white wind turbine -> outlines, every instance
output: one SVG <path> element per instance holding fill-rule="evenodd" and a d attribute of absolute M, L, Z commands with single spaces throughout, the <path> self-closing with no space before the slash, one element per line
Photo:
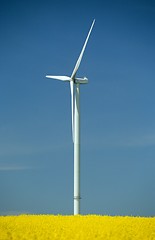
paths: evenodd
<path fill-rule="evenodd" d="M 59 80 L 67 82 L 70 82 L 71 96 L 71 104 L 72 110 L 71 108 L 72 114 L 72 135 L 74 147 L 74 215 L 80 214 L 80 163 L 80 84 L 84 84 L 88 83 L 88 79 L 86 77 L 82 78 L 76 78 L 76 74 L 81 62 L 87 43 L 93 27 L 95 22 L 95 19 L 92 24 L 84 44 L 81 52 L 75 66 L 73 71 L 71 77 L 65 76 L 56 76 L 46 75 L 47 78 L 50 78 Z"/>

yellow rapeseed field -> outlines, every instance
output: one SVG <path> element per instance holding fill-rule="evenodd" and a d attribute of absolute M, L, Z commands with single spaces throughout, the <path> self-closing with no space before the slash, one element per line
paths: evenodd
<path fill-rule="evenodd" d="M 112 217 L 108 216 L 88 215 L 84 216 L 80 215 L 76 216 L 46 215 L 21 215 L 17 216 L 0 216 L 0 240 L 32 240 L 36 239 L 43 240 L 49 239 L 50 240 L 72 240 L 76 239 L 81 240 L 102 240 L 109 240 L 107 239 L 116 240 L 151 240 L 155 239 L 155 217 L 146 218 L 144 217 Z"/>

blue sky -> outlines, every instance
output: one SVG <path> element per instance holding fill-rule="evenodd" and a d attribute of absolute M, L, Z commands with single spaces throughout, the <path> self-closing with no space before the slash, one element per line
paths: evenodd
<path fill-rule="evenodd" d="M 89 80 L 89 84 L 81 87 L 81 214 L 126 215 L 151 216 L 155 215 L 155 183 L 155 93 L 155 2 L 150 0 L 112 1 L 45 1 L 8 1 L 0 2 L 0 69 L 1 73 L 0 108 L 0 215 L 27 213 L 42 214 L 73 214 L 73 147 L 71 133 L 71 118 L 70 91 L 68 83 L 46 79 L 45 74 L 60 75 L 70 75 L 73 69 L 91 24 L 95 17 L 96 21 L 77 75 L 81 77 L 86 76 Z"/>

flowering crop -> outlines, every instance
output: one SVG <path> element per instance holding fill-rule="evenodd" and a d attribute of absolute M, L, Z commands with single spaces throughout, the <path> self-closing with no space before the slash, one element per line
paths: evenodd
<path fill-rule="evenodd" d="M 82 215 L 75 216 L 35 215 L 21 215 L 17 216 L 0 216 L 0 240 L 32 240 L 36 239 L 41 240 L 72 240 L 76 239 L 81 240 L 118 240 L 124 240 L 128 239 L 135 240 L 155 240 L 155 217 L 150 218 L 140 217 L 116 217 L 91 215 L 81 216 Z"/>

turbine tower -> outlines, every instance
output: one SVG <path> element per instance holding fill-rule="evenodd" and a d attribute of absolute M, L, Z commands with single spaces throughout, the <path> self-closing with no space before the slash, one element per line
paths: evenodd
<path fill-rule="evenodd" d="M 80 84 L 84 84 L 88 83 L 88 79 L 86 77 L 82 78 L 77 78 L 76 75 L 77 72 L 81 62 L 85 49 L 90 35 L 95 22 L 95 20 L 94 20 L 91 26 L 84 44 L 81 52 L 71 75 L 71 77 L 65 76 L 58 76 L 46 75 L 47 78 L 50 78 L 59 80 L 67 82 L 70 82 L 71 96 L 71 102 L 72 122 L 72 136 L 74 147 L 74 215 L 80 214 L 80 198 L 81 200 L 80 193 Z"/>

